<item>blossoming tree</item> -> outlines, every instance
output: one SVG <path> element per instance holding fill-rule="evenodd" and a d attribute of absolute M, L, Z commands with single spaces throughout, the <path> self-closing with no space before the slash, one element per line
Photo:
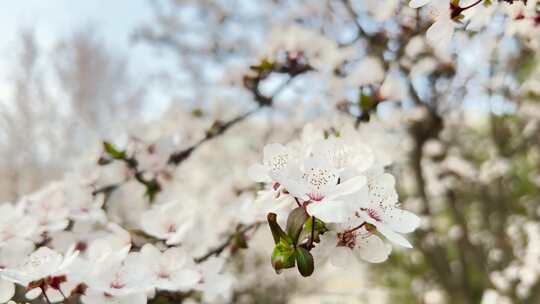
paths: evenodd
<path fill-rule="evenodd" d="M 171 51 L 181 70 L 169 70 L 168 80 L 180 86 L 185 103 L 173 106 L 158 121 L 127 129 L 125 138 L 107 138 L 88 144 L 91 156 L 61 178 L 0 207 L 0 303 L 12 300 L 51 303 L 253 303 L 269 297 L 270 292 L 283 293 L 307 279 L 310 291 L 319 287 L 318 274 L 331 265 L 351 271 L 355 264 L 372 264 L 373 280 L 386 287 L 389 297 L 398 296 L 401 302 L 443 303 L 451 298 L 462 303 L 535 303 L 539 297 L 538 240 L 539 124 L 537 51 L 540 46 L 540 3 L 533 1 L 386 0 L 340 1 L 262 1 L 256 5 L 248 1 L 175 1 L 153 2 L 157 18 L 134 33 L 136 41 Z M 484 112 L 490 121 L 472 125 L 469 113 Z M 275 303 L 285 301 L 276 294 Z"/>

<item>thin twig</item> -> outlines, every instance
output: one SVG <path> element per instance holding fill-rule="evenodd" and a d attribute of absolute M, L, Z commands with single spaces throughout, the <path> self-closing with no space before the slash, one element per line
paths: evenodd
<path fill-rule="evenodd" d="M 201 263 L 213 256 L 219 256 L 231 243 L 234 239 L 237 233 L 238 234 L 243 234 L 252 229 L 256 229 L 261 223 L 262 222 L 257 222 L 250 225 L 244 227 L 244 228 L 229 235 L 225 241 L 220 245 L 213 249 L 212 249 L 201 257 L 195 259 L 196 264 L 197 263 Z"/>

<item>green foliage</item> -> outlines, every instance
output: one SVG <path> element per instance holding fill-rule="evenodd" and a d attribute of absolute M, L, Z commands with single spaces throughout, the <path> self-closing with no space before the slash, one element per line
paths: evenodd
<path fill-rule="evenodd" d="M 295 251 L 295 258 L 297 263 L 297 267 L 302 276 L 307 277 L 311 275 L 313 273 L 314 269 L 314 262 L 313 257 L 309 251 L 302 247 L 298 247 Z"/>
<path fill-rule="evenodd" d="M 112 158 L 118 160 L 126 159 L 125 158 L 126 156 L 125 151 L 121 150 L 120 150 L 113 145 L 112 143 L 105 141 L 104 140 L 103 145 L 104 149 L 107 154 Z"/>
<path fill-rule="evenodd" d="M 289 242 L 287 238 L 282 238 L 275 246 L 272 255 L 271 260 L 272 264 L 277 274 L 281 273 L 282 269 L 291 268 L 295 266 L 295 248 L 293 244 Z"/>
<path fill-rule="evenodd" d="M 305 223 L 308 218 L 306 211 L 300 207 L 296 207 L 289 215 L 287 221 L 287 233 L 290 237 L 294 245 L 298 244 L 299 237 Z"/>
<path fill-rule="evenodd" d="M 287 221 L 286 231 L 283 230 L 277 222 L 277 215 L 273 213 L 267 214 L 267 220 L 271 230 L 275 245 L 271 258 L 272 266 L 278 274 L 284 269 L 291 268 L 296 265 L 301 275 L 306 277 L 311 275 L 314 270 L 314 264 L 313 257 L 309 251 L 313 248 L 313 242 L 319 242 L 319 235 L 327 231 L 324 222 L 309 216 L 303 207 L 297 207 L 289 215 Z"/>

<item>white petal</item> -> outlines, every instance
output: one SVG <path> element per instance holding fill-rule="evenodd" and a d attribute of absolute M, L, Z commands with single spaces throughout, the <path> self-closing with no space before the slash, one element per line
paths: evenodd
<path fill-rule="evenodd" d="M 353 254 L 353 250 L 348 247 L 336 247 L 332 253 L 331 252 L 330 260 L 331 264 L 337 267 L 346 269 L 352 265 L 350 264 L 356 262 Z"/>
<path fill-rule="evenodd" d="M 420 224 L 420 218 L 415 214 L 409 211 L 396 208 L 392 208 L 389 212 L 383 215 L 383 221 L 387 224 L 389 228 L 397 232 L 402 233 L 409 233 L 414 231 Z"/>
<path fill-rule="evenodd" d="M 314 258 L 316 268 L 322 267 L 328 260 L 336 248 L 337 244 L 337 236 L 335 231 L 328 231 L 321 235 L 320 236 L 320 242 L 313 248 L 311 252 Z"/>
<path fill-rule="evenodd" d="M 308 191 L 309 191 L 305 184 L 303 180 L 284 179 L 282 182 L 283 184 L 282 186 L 294 197 L 296 197 L 304 201 L 309 200 L 309 198 L 307 195 Z"/>
<path fill-rule="evenodd" d="M 325 222 L 332 223 L 340 223 L 346 221 L 351 214 L 351 207 L 346 203 L 342 201 L 332 201 L 322 200 L 324 201 L 311 203 L 307 206 L 307 210 L 309 214 L 318 218 Z"/>
<path fill-rule="evenodd" d="M 357 239 L 358 243 L 353 252 L 357 258 L 358 258 L 371 263 L 380 263 L 386 261 L 391 251 L 391 246 L 383 242 L 377 235 L 372 235 L 364 239 L 360 237 Z"/>
<path fill-rule="evenodd" d="M 409 6 L 412 8 L 418 8 L 423 6 L 429 3 L 432 0 L 412 0 L 409 2 Z"/>
<path fill-rule="evenodd" d="M 248 176 L 253 180 L 256 182 L 270 182 L 271 180 L 268 175 L 268 170 L 264 165 L 260 164 L 254 164 L 248 168 Z"/>
<path fill-rule="evenodd" d="M 434 24 L 430 27 L 426 33 L 426 36 L 431 45 L 436 49 L 445 50 L 449 47 L 453 36 L 455 24 L 448 16 L 440 16 Z"/>
<path fill-rule="evenodd" d="M 180 291 L 185 291 L 189 290 L 193 288 L 201 281 L 202 277 L 201 273 L 197 271 L 193 270 L 185 269 L 174 273 L 172 279 L 178 287 Z"/>
<path fill-rule="evenodd" d="M 5 303 L 9 301 L 14 295 L 15 291 L 15 285 L 11 282 L 1 279 L 0 280 L 0 303 Z"/>
<path fill-rule="evenodd" d="M 412 246 L 410 242 L 405 238 L 401 235 L 395 232 L 389 228 L 385 225 L 380 223 L 377 223 L 376 227 L 378 231 L 382 234 L 390 241 L 398 245 L 408 248 L 412 248 Z"/>
<path fill-rule="evenodd" d="M 42 293 L 41 289 L 39 288 L 34 288 L 30 290 L 25 294 L 26 299 L 31 300 L 38 298 Z"/>
<path fill-rule="evenodd" d="M 332 188 L 327 194 L 327 198 L 330 199 L 354 193 L 360 190 L 366 184 L 367 180 L 365 176 L 356 176 L 341 183 Z"/>

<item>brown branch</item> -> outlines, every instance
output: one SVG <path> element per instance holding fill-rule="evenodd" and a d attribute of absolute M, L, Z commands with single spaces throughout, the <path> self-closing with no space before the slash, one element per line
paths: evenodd
<path fill-rule="evenodd" d="M 241 234 L 242 235 L 249 231 L 249 230 L 254 229 L 256 230 L 258 227 L 262 222 L 256 222 L 252 224 L 244 227 L 229 235 L 225 241 L 220 245 L 212 249 L 208 252 L 202 256 L 195 259 L 196 264 L 197 263 L 201 263 L 207 260 L 211 257 L 214 256 L 218 256 L 228 247 L 229 247 L 235 238 L 237 234 Z"/>

